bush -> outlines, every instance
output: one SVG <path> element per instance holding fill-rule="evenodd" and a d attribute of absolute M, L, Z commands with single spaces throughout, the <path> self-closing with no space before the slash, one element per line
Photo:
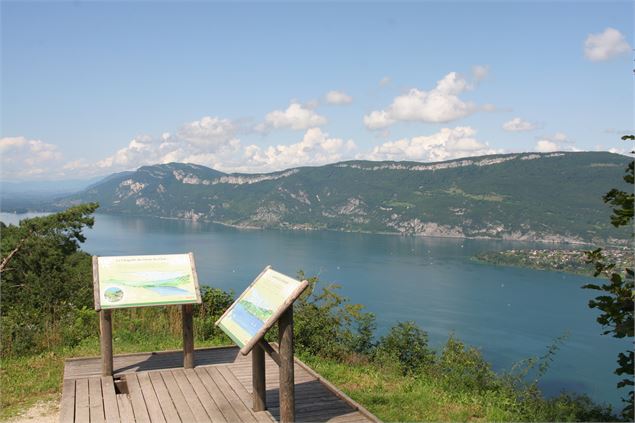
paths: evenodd
<path fill-rule="evenodd" d="M 194 314 L 194 328 L 196 337 L 203 340 L 207 340 L 225 336 L 223 332 L 214 324 L 225 311 L 234 301 L 234 297 L 233 292 L 226 292 L 221 289 L 204 286 L 201 289 L 201 305 L 195 307 Z"/>
<path fill-rule="evenodd" d="M 428 338 L 427 333 L 422 330 L 413 322 L 400 322 L 396 326 L 392 327 L 388 334 L 380 339 L 375 355 L 376 360 L 384 363 L 388 360 L 396 360 L 399 364 L 401 369 L 404 374 L 415 374 L 434 363 L 434 354 L 428 347 Z"/>

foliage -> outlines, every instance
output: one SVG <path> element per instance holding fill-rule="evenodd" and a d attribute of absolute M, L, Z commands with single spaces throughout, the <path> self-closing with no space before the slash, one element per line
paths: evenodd
<path fill-rule="evenodd" d="M 201 293 L 202 305 L 195 306 L 194 315 L 194 324 L 195 334 L 202 339 L 216 339 L 225 337 L 224 333 L 214 324 L 234 301 L 234 296 L 233 292 L 226 292 L 221 289 L 205 286 L 201 286 Z"/>
<path fill-rule="evenodd" d="M 295 347 L 298 352 L 327 357 L 341 358 L 352 353 L 363 354 L 369 352 L 373 346 L 373 334 L 375 327 L 375 320 L 374 315 L 363 311 L 363 306 L 356 304 L 350 304 L 348 300 L 337 293 L 338 286 L 332 283 L 318 290 L 319 279 L 315 277 L 307 278 L 310 287 L 294 303 L 294 331 Z M 277 331 L 275 327 L 269 332 L 269 339 L 277 340 Z M 303 272 L 299 272 L 299 279 L 305 279 Z"/>
<path fill-rule="evenodd" d="M 2 238 L 0 242 L 2 261 L 0 265 L 2 300 L 0 304 L 2 345 L 2 355 L 41 351 L 61 342 L 60 336 L 76 338 L 71 329 L 83 307 L 92 307 L 92 289 L 91 260 L 89 255 L 79 250 L 79 244 L 85 241 L 82 231 L 84 227 L 92 227 L 94 221 L 91 216 L 98 204 L 85 204 L 70 208 L 65 211 L 47 216 L 21 220 L 18 226 L 0 224 Z M 65 328 L 64 336 L 57 328 Z"/>
<path fill-rule="evenodd" d="M 616 268 L 616 264 L 608 262 L 602 253 L 602 249 L 597 249 L 587 253 L 587 262 L 593 264 L 595 269 L 594 276 L 602 275 L 608 278 L 608 282 L 601 285 L 593 284 L 587 284 L 583 288 L 598 290 L 603 294 L 589 301 L 589 307 L 598 309 L 602 312 L 597 318 L 598 323 L 605 329 L 603 333 L 617 338 L 634 337 L 634 317 L 635 279 L 633 269 L 626 267 L 622 269 Z M 629 186 L 629 193 L 615 188 L 611 190 L 603 197 L 605 203 L 609 203 L 614 207 L 610 222 L 616 227 L 631 225 L 634 214 L 634 196 L 633 192 L 634 178 L 634 167 L 635 161 L 631 161 L 626 170 L 626 174 L 623 179 Z M 635 355 L 632 349 L 618 354 L 617 366 L 615 373 L 620 376 L 627 376 L 617 383 L 618 388 L 631 387 L 628 397 L 624 399 L 626 405 L 622 412 L 625 419 L 630 420 L 634 418 L 635 409 L 634 404 L 633 378 L 635 363 Z M 635 135 L 625 135 L 622 140 L 635 140 Z"/>
<path fill-rule="evenodd" d="M 386 335 L 381 338 L 375 352 L 376 360 L 385 362 L 389 360 L 399 364 L 399 366 L 404 374 L 415 374 L 433 363 L 434 359 L 434 354 L 428 347 L 428 335 L 413 322 L 400 322 L 393 326 Z"/>

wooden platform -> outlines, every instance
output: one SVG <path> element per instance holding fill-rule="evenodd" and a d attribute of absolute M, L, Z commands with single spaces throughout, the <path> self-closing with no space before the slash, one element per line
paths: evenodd
<path fill-rule="evenodd" d="M 279 420 L 278 366 L 266 356 L 266 387 L 267 411 L 253 412 L 251 408 L 251 357 L 240 355 L 238 347 L 221 347 L 195 350 L 195 369 L 182 369 L 182 351 L 120 355 L 114 357 L 114 377 L 100 377 L 101 363 L 99 358 L 68 359 L 65 364 L 63 393 L 60 410 L 60 422 L 122 422 L 168 423 L 173 422 L 274 422 Z M 377 418 L 325 380 L 306 365 L 295 358 L 296 420 L 302 422 L 379 422 Z"/>

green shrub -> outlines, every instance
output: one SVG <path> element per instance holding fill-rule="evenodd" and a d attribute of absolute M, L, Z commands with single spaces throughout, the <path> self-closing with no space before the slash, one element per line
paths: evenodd
<path fill-rule="evenodd" d="M 490 365 L 482 356 L 478 349 L 471 347 L 466 347 L 465 344 L 451 336 L 444 347 L 439 357 L 436 368 L 436 372 L 448 386 L 452 386 L 456 389 L 466 391 L 480 391 L 490 389 L 495 387 L 499 384 L 496 375 L 491 369 Z"/>
<path fill-rule="evenodd" d="M 426 332 L 421 329 L 413 322 L 400 322 L 391 328 L 388 334 L 380 339 L 375 355 L 376 359 L 384 363 L 388 360 L 396 360 L 399 364 L 401 369 L 404 374 L 415 374 L 434 363 L 434 354 L 428 347 L 428 337 Z"/>

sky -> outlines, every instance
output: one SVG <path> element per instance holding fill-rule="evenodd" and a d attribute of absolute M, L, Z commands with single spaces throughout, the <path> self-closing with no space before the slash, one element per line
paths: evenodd
<path fill-rule="evenodd" d="M 155 163 L 186 162 L 205 165 L 221 171 L 257 173 L 354 159 L 432 161 L 496 153 L 600 150 L 625 153 L 632 148 L 619 137 L 633 131 L 633 69 L 634 3 L 630 1 L 440 2 L 275 2 L 55 2 L 1 1 L 0 179 L 8 181 L 92 178 Z"/>

